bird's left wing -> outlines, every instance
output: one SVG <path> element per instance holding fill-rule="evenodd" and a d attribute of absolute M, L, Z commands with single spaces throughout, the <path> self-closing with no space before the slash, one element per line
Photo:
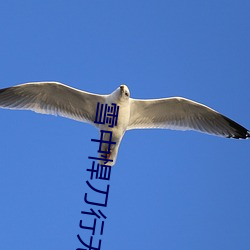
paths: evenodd
<path fill-rule="evenodd" d="M 97 102 L 105 103 L 106 95 L 99 95 L 86 92 L 76 89 L 70 87 L 60 83 L 56 82 L 35 82 L 23 84 L 8 88 L 0 89 L 0 108 L 27 110 L 31 110 L 40 113 L 45 114 L 58 115 L 80 121 L 85 122 L 91 123 L 95 126 L 94 121 L 96 112 Z"/>
<path fill-rule="evenodd" d="M 245 128 L 214 110 L 202 104 L 180 97 L 172 97 L 174 98 L 169 98 L 146 100 L 130 99 L 131 106 L 130 109 L 130 120 L 127 130 L 134 129 L 161 128 L 179 130 L 194 130 L 206 133 L 225 137 L 242 138 L 244 139 L 250 136 L 250 132 Z"/>

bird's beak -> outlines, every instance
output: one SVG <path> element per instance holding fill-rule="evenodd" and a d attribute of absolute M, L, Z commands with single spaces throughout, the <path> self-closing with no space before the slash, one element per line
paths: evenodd
<path fill-rule="evenodd" d="M 120 94 L 122 95 L 124 92 L 124 85 L 120 85 Z"/>

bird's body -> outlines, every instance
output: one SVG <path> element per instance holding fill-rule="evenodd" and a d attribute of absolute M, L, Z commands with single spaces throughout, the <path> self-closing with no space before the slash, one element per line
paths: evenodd
<path fill-rule="evenodd" d="M 119 112 L 116 126 L 111 127 L 110 128 L 108 123 L 103 124 L 99 124 L 98 128 L 100 129 L 98 130 L 111 131 L 112 133 L 112 141 L 116 143 L 115 145 L 111 145 L 111 147 L 110 154 L 108 158 L 112 159 L 114 161 L 111 163 L 106 164 L 109 165 L 114 165 L 117 156 L 120 143 L 127 129 L 129 123 L 130 115 L 130 100 L 129 98 L 125 98 L 120 95 L 121 88 L 117 88 L 114 92 L 107 96 L 105 103 L 105 104 L 110 105 L 114 102 L 118 107 L 119 105 Z M 109 140 L 109 135 L 105 133 L 103 139 L 107 141 Z M 102 153 L 99 153 L 99 158 L 101 158 Z M 108 151 L 104 146 L 103 150 Z"/>
<path fill-rule="evenodd" d="M 109 95 L 100 95 L 78 90 L 57 82 L 38 82 L 23 84 L 8 88 L 0 89 L 0 108 L 31 110 L 40 113 L 58 115 L 83 122 L 89 123 L 101 130 L 107 130 L 112 132 L 112 141 L 117 143 L 112 145 L 110 152 L 105 156 L 112 161 L 106 164 L 112 166 L 115 164 L 120 143 L 126 131 L 133 129 L 144 129 L 155 128 L 181 130 L 194 130 L 206 133 L 229 138 L 237 138 L 245 139 L 250 137 L 250 133 L 248 130 L 232 120 L 222 115 L 216 111 L 204 105 L 181 97 L 177 97 L 147 100 L 135 99 L 130 98 L 130 93 L 127 85 L 122 85 Z M 110 105 L 114 102 L 119 108 L 117 126 L 111 127 L 107 124 L 101 124 L 95 123 L 96 109 L 98 103 Z M 107 135 L 104 135 L 104 140 L 108 140 Z"/>

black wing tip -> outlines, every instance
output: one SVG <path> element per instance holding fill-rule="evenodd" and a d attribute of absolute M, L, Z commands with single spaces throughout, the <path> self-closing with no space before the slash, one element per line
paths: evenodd
<path fill-rule="evenodd" d="M 246 135 L 235 135 L 227 136 L 227 138 L 240 139 L 248 139 L 250 136 L 249 132 L 248 130 Z"/>
<path fill-rule="evenodd" d="M 229 123 L 230 127 L 234 129 L 234 133 L 229 133 L 231 134 L 227 136 L 227 138 L 240 139 L 246 139 L 250 137 L 250 131 L 245 128 L 239 124 L 232 120 L 224 116 L 223 116 L 225 120 Z"/>

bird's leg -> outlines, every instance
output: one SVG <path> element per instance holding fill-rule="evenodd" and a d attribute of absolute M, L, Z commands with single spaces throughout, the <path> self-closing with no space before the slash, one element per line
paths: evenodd
<path fill-rule="evenodd" d="M 110 149 L 109 153 L 106 154 L 108 160 L 109 158 L 110 160 L 111 151 Z"/>

